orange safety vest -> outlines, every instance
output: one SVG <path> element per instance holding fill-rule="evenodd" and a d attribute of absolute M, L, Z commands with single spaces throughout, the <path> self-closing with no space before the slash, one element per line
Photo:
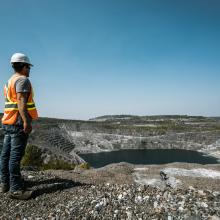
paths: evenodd
<path fill-rule="evenodd" d="M 8 124 L 12 125 L 16 123 L 19 114 L 17 100 L 17 95 L 15 87 L 15 82 L 22 76 L 14 74 L 9 80 L 7 84 L 6 84 L 4 88 L 5 104 L 4 114 L 2 118 L 2 124 Z M 37 119 L 38 117 L 37 108 L 36 110 L 35 104 L 33 99 L 34 95 L 33 90 L 31 85 L 31 90 L 30 94 L 28 98 L 27 105 L 27 109 L 29 116 L 33 119 Z"/>

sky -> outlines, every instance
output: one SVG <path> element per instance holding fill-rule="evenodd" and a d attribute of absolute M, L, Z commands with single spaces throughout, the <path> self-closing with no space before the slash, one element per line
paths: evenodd
<path fill-rule="evenodd" d="M 220 116 L 220 0 L 84 0 L 19 0 L 0 0 L 0 88 L 2 88 L 13 72 L 10 62 L 12 54 L 18 52 L 27 54 L 34 66 L 31 70 L 30 77 L 35 93 L 35 100 L 40 116 L 84 120 L 104 115 L 126 114 L 133 115 L 167 115 L 176 114 L 210 116 Z M 4 108 L 4 99 L 2 91 L 0 95 L 0 113 Z"/>

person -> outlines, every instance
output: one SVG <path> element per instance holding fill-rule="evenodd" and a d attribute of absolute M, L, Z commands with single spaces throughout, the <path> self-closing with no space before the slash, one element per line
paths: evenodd
<path fill-rule="evenodd" d="M 20 53 L 16 53 L 12 55 L 11 60 L 12 68 L 14 69 L 14 73 L 8 81 L 4 88 L 5 103 L 4 114 L 2 118 L 2 127 L 5 135 L 2 149 L 1 154 L 1 183 L 0 192 L 5 193 L 9 191 L 9 197 L 17 199 L 28 199 L 31 195 L 31 191 L 25 189 L 24 186 L 20 171 L 20 163 L 22 158 L 24 154 L 27 143 L 28 137 L 32 130 L 32 120 L 37 119 L 38 115 L 33 98 L 34 95 L 32 86 L 30 80 L 28 79 L 32 65 L 29 58 L 24 54 Z"/>

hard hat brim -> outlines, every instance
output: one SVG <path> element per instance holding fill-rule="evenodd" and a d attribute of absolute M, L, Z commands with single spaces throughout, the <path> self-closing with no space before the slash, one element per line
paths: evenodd
<path fill-rule="evenodd" d="M 33 67 L 34 65 L 30 63 L 24 62 L 19 62 L 22 63 L 27 64 Z M 11 64 L 16 63 L 18 62 L 11 62 Z"/>

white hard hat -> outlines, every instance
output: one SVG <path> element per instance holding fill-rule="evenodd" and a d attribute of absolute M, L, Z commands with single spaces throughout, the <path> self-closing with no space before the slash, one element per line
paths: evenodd
<path fill-rule="evenodd" d="M 30 59 L 24 54 L 20 53 L 16 53 L 12 55 L 11 59 L 11 63 L 21 62 L 22 63 L 26 63 L 32 66 L 33 66 L 30 61 Z"/>

